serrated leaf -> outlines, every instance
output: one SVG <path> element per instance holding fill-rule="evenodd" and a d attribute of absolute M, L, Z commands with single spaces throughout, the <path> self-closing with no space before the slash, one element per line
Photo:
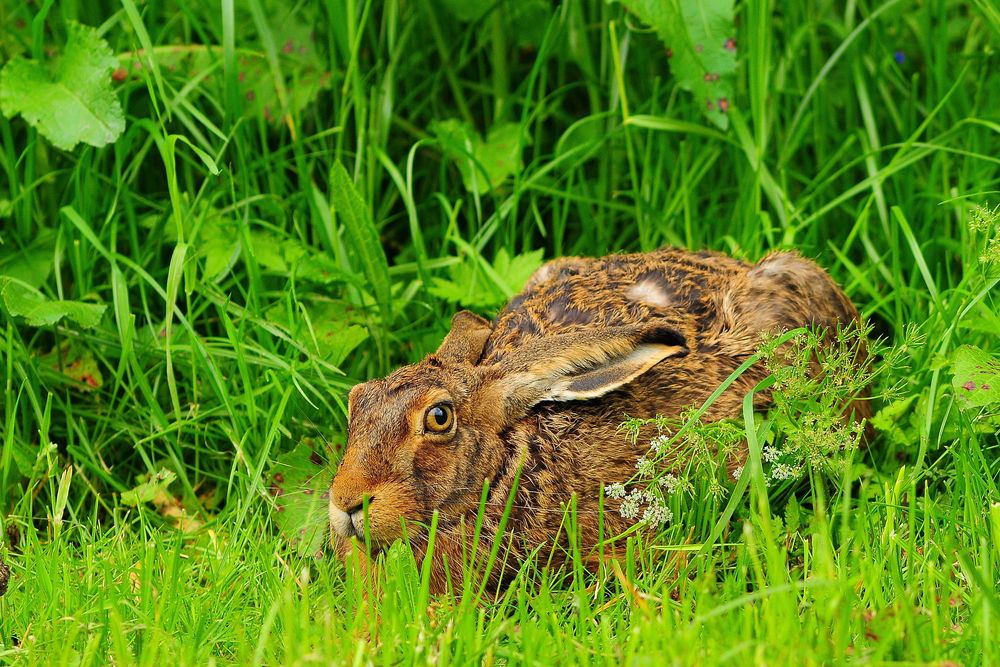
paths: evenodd
<path fill-rule="evenodd" d="M 485 142 L 471 126 L 455 119 L 433 122 L 430 128 L 437 137 L 443 151 L 456 165 L 461 175 L 464 185 L 468 191 L 483 194 L 500 187 L 511 176 L 521 169 L 521 140 L 523 134 L 519 125 L 512 123 L 501 123 L 490 129 Z"/>
<path fill-rule="evenodd" d="M 801 525 L 801 508 L 793 494 L 786 505 L 784 522 L 787 533 L 792 534 L 796 533 Z"/>
<path fill-rule="evenodd" d="M 276 458 L 267 476 L 267 488 L 274 501 L 273 520 L 284 538 L 293 546 L 300 555 L 310 555 L 318 558 L 322 557 L 328 523 L 328 491 L 332 476 L 332 471 L 325 461 L 325 457 L 311 440 L 305 439 L 297 444 L 295 448 Z"/>
<path fill-rule="evenodd" d="M 680 0 L 618 0 L 626 8 L 655 31 L 666 47 L 672 73 L 681 87 L 693 93 L 707 118 L 722 130 L 728 127 L 727 112 L 733 105 L 736 64 L 736 51 L 733 0 L 702 0 L 695 2 Z"/>
<path fill-rule="evenodd" d="M 100 38 L 96 29 L 73 22 L 67 22 L 68 38 L 61 60 L 53 73 L 42 63 L 15 56 L 0 72 L 0 110 L 8 118 L 21 114 L 28 123 L 37 128 L 57 149 L 70 150 L 80 142 L 99 147 L 114 142 L 124 131 L 124 113 L 111 85 L 111 72 L 118 66 L 109 44 Z"/>
<path fill-rule="evenodd" d="M 964 408 L 981 407 L 1000 404 L 1000 361 L 982 349 L 965 344 L 955 352 L 952 370 L 954 374 L 952 382 L 954 391 L 959 400 L 960 405 Z"/>
<path fill-rule="evenodd" d="M 918 437 L 912 430 L 911 419 L 903 419 L 911 410 L 911 408 L 918 395 L 912 395 L 890 403 L 879 410 L 870 420 L 871 425 L 893 443 L 902 445 L 916 441 Z"/>
<path fill-rule="evenodd" d="M 278 305 L 265 311 L 265 316 L 268 320 L 285 328 L 314 354 L 334 365 L 339 366 L 349 354 L 369 337 L 369 331 L 364 327 L 354 322 L 348 307 L 336 302 L 323 302 L 305 307 L 311 329 L 307 329 L 307 323 L 304 318 L 296 317 L 290 322 L 284 306 Z"/>
<path fill-rule="evenodd" d="M 346 282 L 363 289 L 365 287 L 359 277 L 343 270 L 326 254 L 294 239 L 282 239 L 268 232 L 253 231 L 250 235 L 253 252 L 258 264 L 268 271 L 323 284 L 338 282 Z"/>
<path fill-rule="evenodd" d="M 508 295 L 519 292 L 531 275 L 542 263 L 543 250 L 530 251 L 511 257 L 505 248 L 500 249 L 491 265 L 494 273 L 505 283 L 506 291 L 500 288 L 490 278 L 475 259 L 467 257 L 465 261 L 450 268 L 451 279 L 435 278 L 428 288 L 428 292 L 445 300 L 457 303 L 469 308 L 484 310 L 503 305 L 508 299 Z"/>
<path fill-rule="evenodd" d="M 121 493 L 121 501 L 125 504 L 132 506 L 137 506 L 142 503 L 151 502 L 156 498 L 159 493 L 165 492 L 167 488 L 176 478 L 176 474 L 172 471 L 163 467 L 161 470 L 133 488 L 127 491 Z"/>
<path fill-rule="evenodd" d="M 99 323 L 107 306 L 103 304 L 93 304 L 68 300 L 49 300 L 42 293 L 23 282 L 0 276 L 0 296 L 6 309 L 10 315 L 24 317 L 30 326 L 40 327 L 53 325 L 64 318 L 68 318 L 84 328 L 93 328 Z"/>
<path fill-rule="evenodd" d="M 511 258 L 503 247 L 498 253 L 493 265 L 497 274 L 503 277 L 512 293 L 519 292 L 533 273 L 541 266 L 544 249 L 540 249 L 519 254 Z"/>

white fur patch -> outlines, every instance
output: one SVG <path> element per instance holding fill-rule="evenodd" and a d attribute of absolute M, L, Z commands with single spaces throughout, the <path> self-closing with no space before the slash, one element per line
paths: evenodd
<path fill-rule="evenodd" d="M 660 308 L 668 308 L 676 305 L 670 294 L 656 281 L 650 278 L 646 278 L 634 284 L 627 289 L 625 293 L 626 297 L 633 301 L 646 304 Z"/>
<path fill-rule="evenodd" d="M 355 534 L 350 516 L 345 512 L 335 505 L 331 497 L 329 504 L 329 513 L 330 523 L 335 533 L 343 537 L 349 537 Z"/>

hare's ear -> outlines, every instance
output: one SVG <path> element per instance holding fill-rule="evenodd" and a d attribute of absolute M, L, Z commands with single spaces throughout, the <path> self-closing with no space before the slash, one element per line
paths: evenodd
<path fill-rule="evenodd" d="M 492 330 L 490 322 L 479 316 L 469 311 L 460 311 L 453 316 L 451 323 L 451 329 L 437 350 L 436 355 L 446 361 L 459 362 L 477 363 L 482 354 L 486 342 Z"/>
<path fill-rule="evenodd" d="M 666 358 L 686 355 L 688 350 L 684 336 L 675 329 L 661 324 L 647 324 L 642 326 L 615 327 L 598 331 L 564 334 L 532 341 L 529 346 L 515 352 L 498 364 L 499 376 L 497 383 L 507 418 L 515 419 L 522 415 L 532 406 L 543 401 L 570 401 L 596 398 L 621 387 L 635 379 Z"/>

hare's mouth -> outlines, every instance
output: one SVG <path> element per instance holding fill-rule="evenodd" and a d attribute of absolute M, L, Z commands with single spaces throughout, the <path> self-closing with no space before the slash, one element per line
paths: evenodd
<path fill-rule="evenodd" d="M 401 538 L 400 531 L 388 531 L 380 529 L 379 522 L 373 522 L 371 514 L 366 518 L 362 511 L 347 512 L 331 503 L 329 510 L 329 521 L 331 529 L 336 536 L 345 540 L 355 539 L 359 544 L 364 545 L 372 556 L 382 552 L 397 539 Z"/>

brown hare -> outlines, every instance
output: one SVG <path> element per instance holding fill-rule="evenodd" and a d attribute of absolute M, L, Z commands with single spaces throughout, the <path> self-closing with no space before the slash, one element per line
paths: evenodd
<path fill-rule="evenodd" d="M 649 442 L 630 443 L 617 429 L 624 417 L 676 416 L 685 407 L 701 405 L 729 374 L 758 349 L 762 333 L 810 325 L 830 327 L 852 323 L 859 315 L 844 293 L 818 265 L 793 253 L 775 253 L 753 265 L 716 253 L 663 249 L 656 252 L 554 260 L 541 267 L 492 323 L 467 311 L 459 312 L 437 352 L 386 377 L 355 386 L 349 394 L 349 443 L 330 490 L 330 520 L 338 550 L 345 555 L 366 536 L 373 551 L 386 547 L 406 530 L 419 560 L 427 553 L 427 526 L 436 510 L 439 514 L 431 567 L 432 590 L 441 591 L 462 579 L 464 563 L 481 564 L 497 539 L 504 546 L 488 582 L 501 588 L 534 549 L 551 543 L 560 533 L 565 506 L 575 494 L 580 544 L 585 553 L 600 541 L 599 502 L 601 485 L 628 479 Z M 743 374 L 710 408 L 705 419 L 739 416 L 743 396 L 767 374 L 761 365 Z M 616 511 L 602 516 L 604 537 L 622 532 L 629 525 Z M 479 541 L 471 539 L 485 479 L 490 484 Z M 519 474 L 506 526 L 499 531 L 508 496 Z M 868 417 L 867 405 L 861 401 L 852 408 L 856 417 Z M 560 549 L 551 554 L 558 563 Z"/>

